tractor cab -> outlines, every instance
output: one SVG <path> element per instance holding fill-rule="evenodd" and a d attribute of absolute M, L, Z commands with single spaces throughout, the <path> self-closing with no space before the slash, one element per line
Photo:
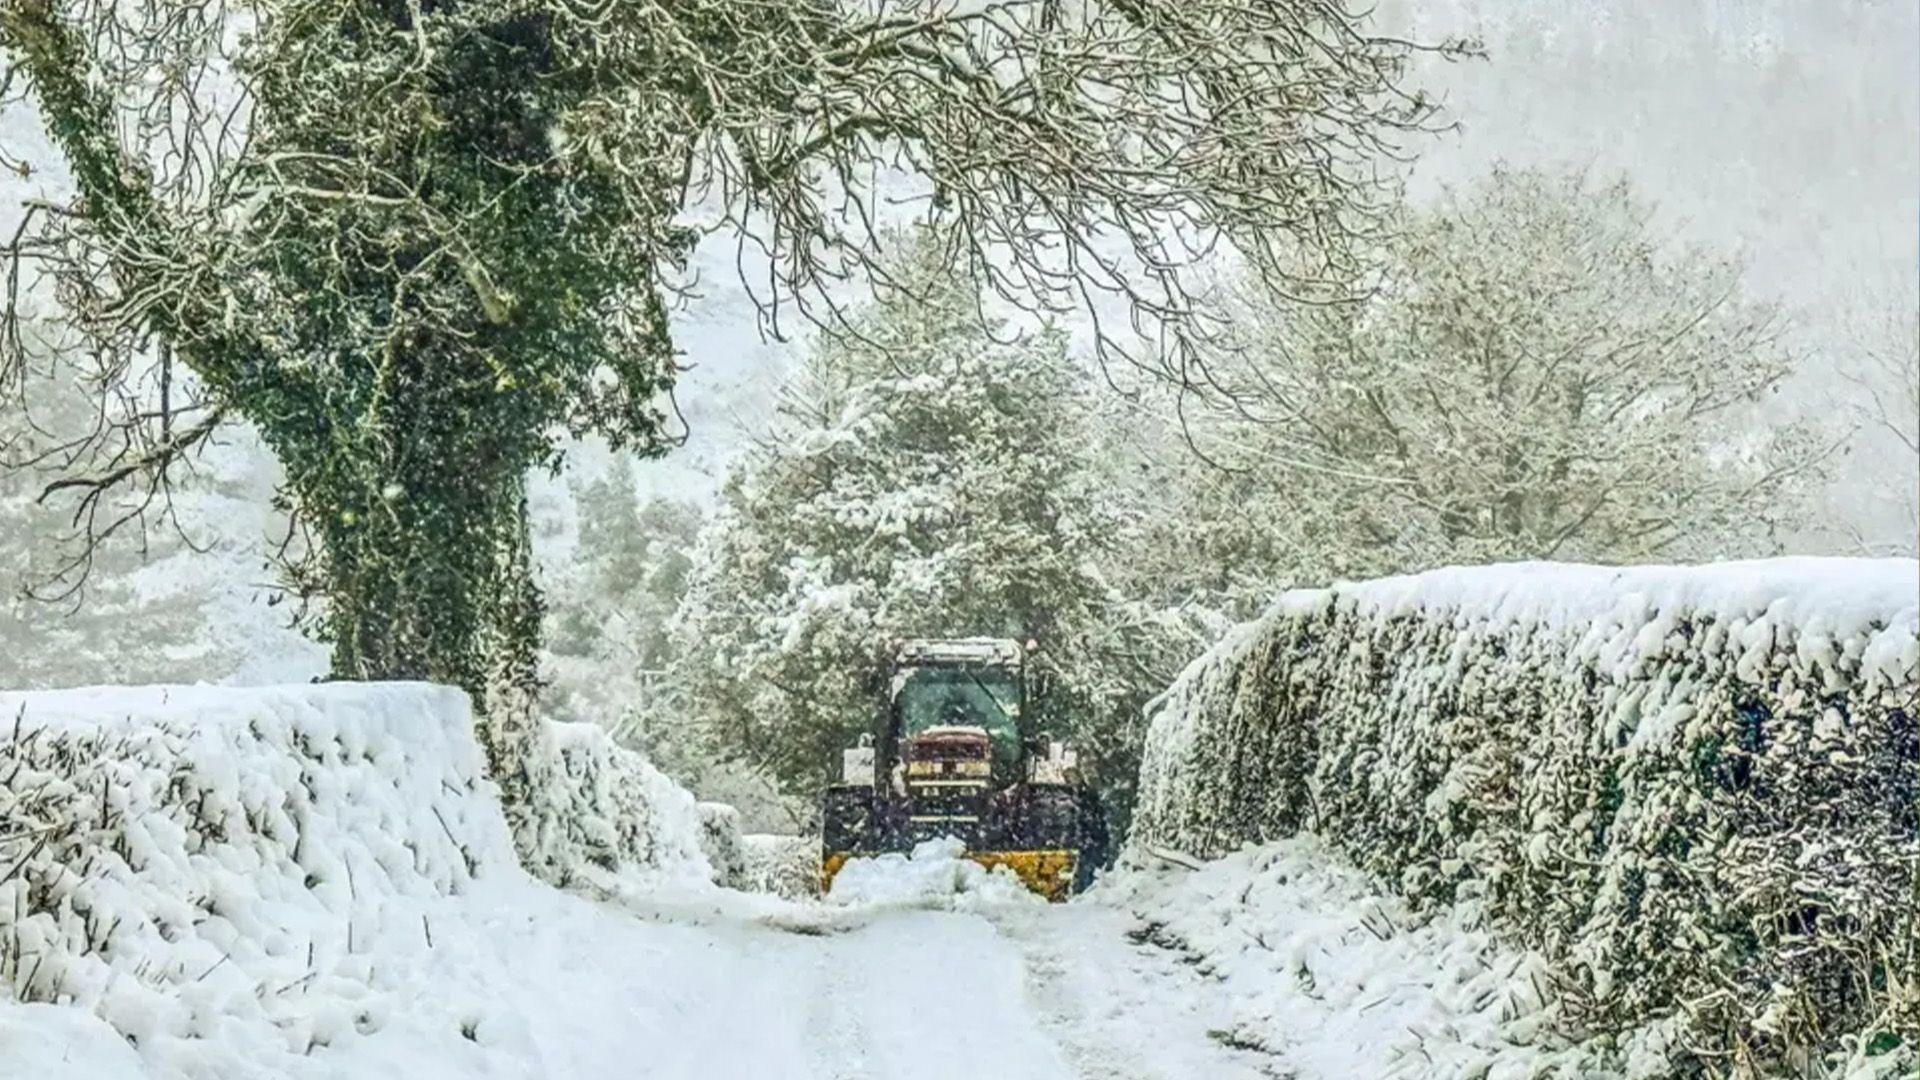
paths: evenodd
<path fill-rule="evenodd" d="M 1003 788 L 1014 782 L 1023 758 L 1024 654 L 1016 642 L 993 639 L 974 639 L 950 642 L 908 641 L 898 648 L 889 688 L 888 721 L 891 737 L 882 741 L 897 748 L 897 759 L 889 765 L 906 765 L 906 778 L 951 777 L 982 787 Z"/>

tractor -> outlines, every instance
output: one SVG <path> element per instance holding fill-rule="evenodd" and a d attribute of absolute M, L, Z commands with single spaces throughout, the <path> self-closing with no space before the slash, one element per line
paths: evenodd
<path fill-rule="evenodd" d="M 1091 788 L 1083 783 L 1072 746 L 1034 731 L 1029 722 L 1028 648 L 1006 638 L 912 639 L 895 644 L 883 684 L 873 732 L 842 752 L 839 779 L 829 784 L 823 800 L 822 891 L 851 858 L 908 851 L 923 840 L 953 836 L 965 845 L 966 857 L 989 868 L 1005 865 L 1033 892 L 1057 902 L 1085 887 L 1104 858 L 1107 838 L 1104 815 Z"/>

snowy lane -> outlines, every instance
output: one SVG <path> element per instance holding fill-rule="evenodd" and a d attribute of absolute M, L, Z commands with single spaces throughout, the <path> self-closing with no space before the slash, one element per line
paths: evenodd
<path fill-rule="evenodd" d="M 1018 1080 L 1065 1080 L 1076 1075 L 1028 1008 L 1020 959 L 982 918 L 947 913 L 907 911 L 887 914 L 861 930 L 816 940 L 824 952 L 830 976 L 821 988 L 820 1005 L 834 1022 L 818 1026 L 811 1071 L 799 1074 L 813 1078 L 925 1078 L 929 1080 L 969 1080 L 983 1075 Z"/>
<path fill-rule="evenodd" d="M 402 1076 L 415 1080 L 976 1080 L 1269 1080 L 1297 1075 L 1322 1080 L 1369 1073 L 1329 1067 L 1339 1055 L 1307 1053 L 1301 1026 L 1337 1028 L 1321 1042 L 1351 1037 L 1321 1010 L 1291 1005 L 1247 1011 L 1273 980 L 1256 971 L 1251 983 L 1190 953 L 1137 942 L 1136 905 L 1084 901 L 1063 905 L 966 895 L 926 904 L 796 904 L 715 892 L 595 902 L 523 879 L 497 879 L 428 905 L 396 904 L 364 932 L 366 993 L 317 1040 L 276 1046 L 271 1031 L 158 1041 L 135 1052 L 114 1030 L 85 1013 L 58 1013 L 65 1026 L 48 1026 L 43 1007 L 0 1008 L 0 1074 L 55 1080 L 302 1080 Z M 1249 1048 L 1286 1045 L 1283 1056 Z"/>
<path fill-rule="evenodd" d="M 659 984 L 635 986 L 622 1048 L 583 1057 L 576 1031 L 531 1020 L 550 1076 L 642 1076 L 670 1080 L 759 1077 L 801 1080 L 1172 1080 L 1202 1075 L 1232 1080 L 1282 1075 L 1212 1040 L 1201 980 L 1162 951 L 1129 942 L 1125 915 L 1102 907 L 982 906 L 973 911 L 893 910 L 835 913 L 803 933 L 725 919 L 698 928 L 634 923 L 640 935 L 670 942 L 656 959 Z M 547 992 L 533 990 L 529 1010 L 546 1011 Z"/>
<path fill-rule="evenodd" d="M 528 886 L 523 894 L 476 897 L 483 910 L 445 931 L 450 940 L 417 979 L 463 1003 L 452 1010 L 472 1042 L 464 1060 L 442 1060 L 425 1075 L 646 1080 L 1071 1080 L 1132 1074 L 1074 1067 L 1027 999 L 1029 975 L 1021 951 L 981 916 L 941 911 L 801 909 L 775 921 L 714 911 L 697 920 L 652 921 L 610 904 L 598 904 Z M 410 1075 L 425 1050 L 415 1022 L 403 1021 L 365 1038 L 346 1040 L 305 1061 L 312 1076 Z M 430 1005 L 415 1013 L 422 1021 L 448 1010 Z"/>

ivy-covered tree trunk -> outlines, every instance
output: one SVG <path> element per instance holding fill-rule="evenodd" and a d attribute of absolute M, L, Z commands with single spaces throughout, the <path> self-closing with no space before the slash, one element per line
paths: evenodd
<path fill-rule="evenodd" d="M 433 557 L 434 542 L 408 530 L 408 520 L 383 521 L 375 520 L 332 526 L 321 533 L 325 573 L 316 590 L 323 606 L 323 634 L 332 646 L 332 673 L 336 678 L 364 680 L 425 680 L 459 685 L 473 691 L 480 689 L 479 639 L 473 621 L 482 600 L 460 579 L 485 571 L 487 563 L 463 553 L 443 564 Z M 485 542 L 470 538 L 465 543 L 486 550 Z"/>
<path fill-rule="evenodd" d="M 485 597 L 482 650 L 485 662 L 484 686 L 474 696 L 484 703 L 483 738 L 492 774 L 502 791 L 511 829 L 524 848 L 531 841 L 528 824 L 544 758 L 537 752 L 538 718 L 535 708 L 540 687 L 539 658 L 543 603 L 533 572 L 529 521 L 523 485 L 515 484 L 511 502 L 500 507 L 492 532 L 493 581 Z"/>
<path fill-rule="evenodd" d="M 502 575 L 500 534 L 525 530 L 514 518 L 521 504 L 518 481 L 504 478 L 505 492 L 402 491 L 397 480 L 370 498 L 344 497 L 309 476 L 295 480 L 304 513 L 318 520 L 315 537 L 318 547 L 307 564 L 296 566 L 296 583 L 321 602 L 318 629 L 333 648 L 333 675 L 350 679 L 414 679 L 456 684 L 482 697 L 487 674 L 485 625 Z"/>
<path fill-rule="evenodd" d="M 388 476 L 361 477 L 350 467 L 365 459 L 349 454 L 345 472 L 320 467 L 291 478 L 303 515 L 316 523 L 317 548 L 306 563 L 295 567 L 296 581 L 320 603 L 318 629 L 332 647 L 332 676 L 352 680 L 420 680 L 460 686 L 470 694 L 488 761 L 512 814 L 529 790 L 527 754 L 535 723 L 542 602 L 534 576 L 523 473 L 484 469 L 395 470 Z"/>

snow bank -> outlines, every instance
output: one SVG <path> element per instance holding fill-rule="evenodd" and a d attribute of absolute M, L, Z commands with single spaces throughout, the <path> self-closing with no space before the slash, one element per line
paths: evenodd
<path fill-rule="evenodd" d="M 557 977 L 534 963 L 504 972 L 506 950 L 540 920 L 581 920 L 573 899 L 531 882 L 522 868 L 475 738 L 464 694 L 422 684 L 329 684 L 265 689 L 159 687 L 0 694 L 0 1075 L 60 1076 L 48 1055 L 58 1053 L 68 1075 L 230 1077 L 374 1075 L 340 1063 L 372 1045 L 388 1076 L 399 1062 L 422 1062 L 420 1076 L 545 1075 L 524 1019 L 497 1000 L 516 979 Z M 570 821 L 542 838 L 554 866 L 707 876 L 692 798 L 600 734 L 555 724 L 546 743 L 566 783 L 551 786 L 547 818 Z"/>
<path fill-rule="evenodd" d="M 44 1004 L 13 1005 L 0 998 L 0 1075 L 26 1077 L 35 1080 L 146 1080 L 148 1074 L 137 1053 L 112 1028 L 94 1016 L 79 1010 Z"/>
<path fill-rule="evenodd" d="M 1132 842 L 1208 855 L 1312 830 L 1419 904 L 1446 904 L 1553 959 L 1561 1018 L 1571 1030 L 1605 1034 L 1681 1022 L 1697 1059 L 1819 1066 L 1906 1054 L 1920 1039 L 1920 980 L 1914 867 L 1920 862 L 1920 569 L 1910 560 L 1785 559 L 1689 568 L 1610 568 L 1529 564 L 1458 569 L 1288 594 L 1189 668 L 1155 706 Z"/>
<path fill-rule="evenodd" d="M 1089 901 L 1123 907 L 1142 922 L 1134 937 L 1176 951 L 1216 982 L 1234 1010 L 1217 1037 L 1233 1045 L 1262 1050 L 1307 1080 L 1355 1078 L 1586 1075 L 1578 1051 L 1527 1044 L 1545 1021 L 1544 962 L 1539 955 L 1511 949 L 1448 910 L 1422 914 L 1401 899 L 1383 894 L 1315 836 L 1301 836 L 1258 847 L 1249 846 L 1193 871 L 1151 858 L 1124 859 L 1088 896 Z"/>

